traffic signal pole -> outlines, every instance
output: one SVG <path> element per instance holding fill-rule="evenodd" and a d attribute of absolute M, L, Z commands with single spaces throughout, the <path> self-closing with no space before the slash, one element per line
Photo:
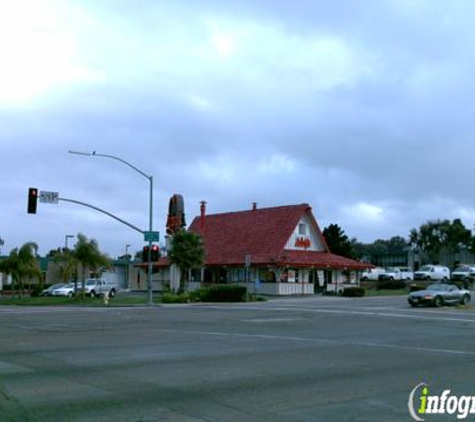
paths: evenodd
<path fill-rule="evenodd" d="M 118 217 L 111 213 L 100 208 L 87 203 L 76 200 L 58 197 L 58 201 L 68 202 L 88 207 L 104 214 L 110 217 L 131 228 L 136 231 L 141 232 L 139 233 L 144 234 L 144 231 L 130 223 Z"/>
<path fill-rule="evenodd" d="M 126 165 L 144 177 L 149 180 L 149 191 L 150 189 L 149 198 L 149 232 L 152 232 L 153 228 L 153 176 L 148 175 L 138 168 L 125 160 L 121 158 L 112 155 L 96 153 L 96 150 L 91 153 L 74 151 L 69 150 L 70 155 L 71 154 L 94 157 L 103 157 L 113 159 L 122 163 Z M 152 243 L 152 239 L 149 238 L 148 244 L 149 246 L 147 278 L 147 282 L 148 300 L 149 305 L 153 305 L 152 275 L 152 268 L 153 270 L 151 253 Z M 140 232 L 145 233 L 144 230 Z"/>
<path fill-rule="evenodd" d="M 152 265 L 152 240 L 153 239 L 149 238 L 148 265 L 147 278 L 148 300 L 149 305 L 153 305 L 152 273 L 153 270 Z M 149 231 L 152 232 L 153 220 L 153 176 L 149 176 L 150 185 L 149 204 Z"/>

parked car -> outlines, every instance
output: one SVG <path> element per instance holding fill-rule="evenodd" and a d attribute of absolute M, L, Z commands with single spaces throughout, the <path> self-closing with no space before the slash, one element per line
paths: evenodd
<path fill-rule="evenodd" d="M 379 275 L 385 272 L 385 268 L 375 267 L 369 269 L 362 272 L 361 276 L 361 280 L 364 281 L 374 281 L 378 280 Z"/>
<path fill-rule="evenodd" d="M 410 281 L 414 279 L 414 273 L 407 267 L 388 267 L 384 272 L 379 275 L 378 280 L 403 280 Z"/>
<path fill-rule="evenodd" d="M 53 291 L 66 285 L 66 283 L 56 283 L 41 291 L 40 296 L 53 296 Z"/>
<path fill-rule="evenodd" d="M 418 270 L 414 274 L 414 280 L 438 281 L 448 281 L 450 278 L 450 272 L 449 268 L 441 265 L 425 265 Z"/>
<path fill-rule="evenodd" d="M 65 285 L 52 291 L 52 296 L 61 296 L 72 297 L 74 294 L 74 283 L 68 283 L 70 284 L 65 284 Z"/>
<path fill-rule="evenodd" d="M 439 307 L 445 304 L 467 304 L 471 299 L 470 293 L 468 290 L 460 288 L 456 285 L 444 283 L 437 283 L 429 285 L 425 290 L 411 292 L 408 296 L 408 301 L 410 305 L 414 307 L 420 305 L 429 305 Z"/>
<path fill-rule="evenodd" d="M 461 281 L 463 282 L 465 287 L 467 287 L 467 283 L 471 282 L 475 280 L 475 265 L 460 265 L 452 272 L 451 279 L 454 281 Z"/>
<path fill-rule="evenodd" d="M 117 291 L 117 287 L 115 283 L 109 281 L 97 279 L 88 279 L 85 284 L 84 289 L 86 295 L 93 297 L 98 296 L 102 296 L 107 293 L 110 297 L 114 297 Z"/>

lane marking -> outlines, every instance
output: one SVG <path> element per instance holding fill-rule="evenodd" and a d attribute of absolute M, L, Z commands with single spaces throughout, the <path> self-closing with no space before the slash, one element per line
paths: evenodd
<path fill-rule="evenodd" d="M 299 321 L 303 320 L 303 318 L 297 317 L 290 317 L 286 318 L 276 317 L 271 317 L 267 318 L 258 318 L 246 319 L 240 320 L 244 322 L 257 323 L 280 322 L 290 322 Z"/>
<path fill-rule="evenodd" d="M 405 346 L 386 343 L 364 342 L 348 342 L 336 340 L 318 339 L 303 337 L 258 334 L 240 333 L 235 333 L 211 331 L 197 331 L 174 329 L 159 329 L 160 332 L 176 334 L 196 335 L 225 337 L 246 338 L 269 340 L 292 341 L 312 343 L 317 343 L 330 345 L 347 346 L 356 346 L 372 348 L 387 348 L 401 350 L 429 353 L 446 354 L 462 356 L 475 356 L 475 351 L 468 351 L 452 349 L 432 348 L 413 346 Z"/>
<path fill-rule="evenodd" d="M 311 313 L 333 314 L 340 315 L 351 315 L 372 316 L 393 318 L 410 319 L 434 321 L 457 322 L 462 322 L 475 323 L 475 315 L 473 315 L 474 319 L 464 318 L 438 317 L 433 317 L 431 316 L 402 314 L 391 312 L 386 313 L 375 311 L 359 311 L 335 309 L 321 309 L 298 307 L 300 308 L 294 307 L 290 309 L 287 307 L 272 307 L 268 306 L 260 308 L 242 305 L 244 306 L 223 307 L 215 306 L 207 306 L 208 309 L 229 310 L 229 309 L 246 310 L 273 311 L 287 311 Z"/>

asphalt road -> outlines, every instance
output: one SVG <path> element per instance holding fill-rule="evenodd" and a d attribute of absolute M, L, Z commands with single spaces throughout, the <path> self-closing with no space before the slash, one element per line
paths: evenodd
<path fill-rule="evenodd" d="M 427 383 L 433 392 L 448 389 L 459 395 L 475 395 L 475 309 L 441 308 L 408 308 L 404 297 L 347 299 L 343 298 L 317 297 L 273 300 L 264 303 L 217 305 L 170 305 L 148 308 L 66 308 L 0 307 L 0 421 L 333 421 L 411 421 L 407 406 L 410 391 L 421 382 Z M 447 419 L 428 415 L 426 421 Z"/>

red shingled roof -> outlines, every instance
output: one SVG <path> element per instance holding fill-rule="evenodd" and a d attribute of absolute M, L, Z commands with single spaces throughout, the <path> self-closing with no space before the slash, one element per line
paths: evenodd
<path fill-rule="evenodd" d="M 369 265 L 346 258 L 331 254 L 308 204 L 296 205 L 257 209 L 246 211 L 206 215 L 202 226 L 202 217 L 196 217 L 188 230 L 200 234 L 203 239 L 206 252 L 205 265 L 209 266 L 228 265 L 244 265 L 246 253 L 251 255 L 252 264 L 265 264 L 303 266 L 312 266 L 316 268 L 339 268 L 358 269 L 365 268 Z M 285 246 L 300 220 L 306 212 L 311 222 L 326 251 L 321 252 L 292 250 L 284 250 Z"/>
<path fill-rule="evenodd" d="M 306 266 L 304 267 L 312 266 L 316 268 L 340 269 L 361 270 L 372 267 L 372 265 L 337 255 L 327 252 L 305 251 L 284 251 L 279 258 L 281 258 L 280 262 L 285 265 L 298 267 L 299 266 Z"/>

